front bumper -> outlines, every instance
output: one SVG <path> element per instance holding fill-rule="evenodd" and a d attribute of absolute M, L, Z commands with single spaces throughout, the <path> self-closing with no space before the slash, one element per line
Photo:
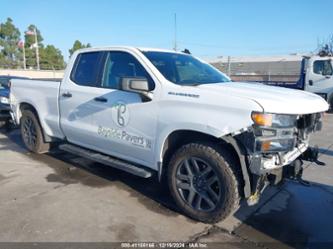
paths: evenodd
<path fill-rule="evenodd" d="M 303 160 L 306 158 L 303 154 L 309 150 L 310 150 L 309 145 L 310 134 L 317 131 L 321 130 L 322 126 L 321 116 L 320 112 L 312 114 L 302 115 L 298 117 L 295 127 L 292 127 L 280 129 L 275 129 L 275 136 L 264 136 L 261 134 L 258 135 L 258 128 L 254 127 L 241 135 L 238 138 L 246 150 L 248 166 L 250 170 L 250 172 L 258 176 L 270 174 L 271 172 L 275 172 L 285 166 L 293 164 L 295 160 L 299 158 Z M 259 151 L 256 145 L 258 141 L 263 141 L 272 139 L 275 140 L 287 138 L 293 141 L 289 149 L 272 151 Z"/>
<path fill-rule="evenodd" d="M 271 171 L 279 169 L 283 167 L 284 166 L 289 165 L 302 155 L 304 153 L 308 150 L 309 146 L 310 145 L 306 142 L 302 142 L 304 143 L 301 143 L 291 151 L 288 152 L 284 154 L 260 155 L 261 154 L 255 155 L 253 156 L 249 167 L 251 172 L 254 174 L 258 175 L 262 175 L 266 173 L 270 173 Z"/>
<path fill-rule="evenodd" d="M 10 105 L 2 104 L 0 102 L 0 121 L 7 121 L 11 119 L 10 109 Z"/>

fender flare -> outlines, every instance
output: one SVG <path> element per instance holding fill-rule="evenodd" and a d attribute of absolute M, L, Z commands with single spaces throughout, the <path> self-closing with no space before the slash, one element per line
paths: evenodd
<path fill-rule="evenodd" d="M 249 175 L 248 170 L 246 164 L 245 155 L 244 151 L 239 144 L 235 138 L 231 136 L 226 136 L 219 139 L 221 139 L 225 142 L 231 145 L 234 149 L 238 156 L 240 163 L 242 174 L 244 182 L 244 194 L 245 198 L 248 198 L 250 195 L 251 197 L 251 184 Z"/>

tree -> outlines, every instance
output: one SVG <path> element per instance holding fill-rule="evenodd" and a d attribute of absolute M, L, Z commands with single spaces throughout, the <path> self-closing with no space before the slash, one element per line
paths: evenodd
<path fill-rule="evenodd" d="M 54 46 L 52 45 L 48 45 L 44 48 L 43 46 L 40 50 L 40 65 L 41 69 L 52 70 L 57 70 L 64 69 L 65 63 L 64 64 L 64 59 L 61 53 L 61 51 Z"/>
<path fill-rule="evenodd" d="M 36 67 L 36 62 L 35 35 L 28 35 L 27 32 L 31 32 L 34 33 L 36 29 L 37 34 L 37 38 L 38 44 L 39 49 L 43 49 L 44 46 L 42 42 L 43 40 L 43 38 L 40 31 L 35 25 L 31 24 L 31 26 L 30 24 L 25 32 L 25 44 L 26 58 L 26 62 L 27 68 L 31 68 Z"/>
<path fill-rule="evenodd" d="M 20 64 L 19 62 L 21 58 L 21 54 L 19 49 L 17 45 L 20 39 L 20 32 L 18 28 L 13 24 L 13 20 L 11 18 L 7 18 L 6 22 L 0 24 L 0 66 L 2 67 L 11 68 L 15 68 Z"/>
<path fill-rule="evenodd" d="M 88 43 L 86 45 L 82 43 L 78 40 L 77 39 L 74 43 L 72 48 L 70 49 L 69 50 L 70 56 L 77 50 L 79 49 L 91 47 L 91 45 L 92 44 Z"/>
<path fill-rule="evenodd" d="M 326 41 L 321 43 L 322 44 L 319 44 L 318 50 L 318 54 L 322 56 L 331 55 L 333 55 L 333 35 L 331 35 Z"/>

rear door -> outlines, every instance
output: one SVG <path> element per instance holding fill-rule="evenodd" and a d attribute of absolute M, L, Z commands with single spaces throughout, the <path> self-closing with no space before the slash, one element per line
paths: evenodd
<path fill-rule="evenodd" d="M 330 91 L 333 87 L 333 72 L 332 61 L 330 58 L 326 58 L 314 57 L 310 62 L 309 64 L 310 66 L 307 71 L 306 89 L 305 90 L 315 93 L 326 93 Z"/>
<path fill-rule="evenodd" d="M 103 95 L 103 89 L 97 87 L 99 81 L 104 52 L 97 51 L 99 52 L 88 52 L 79 54 L 73 66 L 73 69 L 68 79 L 61 84 L 59 99 L 60 111 L 60 121 L 61 127 L 68 141 L 80 145 L 87 147 L 92 147 L 94 143 L 91 138 L 96 133 L 96 129 L 93 125 L 94 119 L 94 114 L 99 111 L 100 108 L 95 99 Z"/>

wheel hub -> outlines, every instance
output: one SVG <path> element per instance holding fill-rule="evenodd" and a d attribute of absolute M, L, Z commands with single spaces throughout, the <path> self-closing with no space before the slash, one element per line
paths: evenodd
<path fill-rule="evenodd" d="M 198 176 L 194 176 L 192 180 L 192 183 L 195 189 L 199 192 L 203 191 L 203 190 L 207 189 L 207 181 L 202 177 Z"/>
<path fill-rule="evenodd" d="M 202 159 L 195 157 L 190 157 L 181 162 L 178 168 L 176 177 L 177 181 L 177 186 L 178 192 L 186 203 L 196 210 L 204 211 L 208 212 L 214 210 L 221 197 L 221 183 L 211 165 Z"/>

